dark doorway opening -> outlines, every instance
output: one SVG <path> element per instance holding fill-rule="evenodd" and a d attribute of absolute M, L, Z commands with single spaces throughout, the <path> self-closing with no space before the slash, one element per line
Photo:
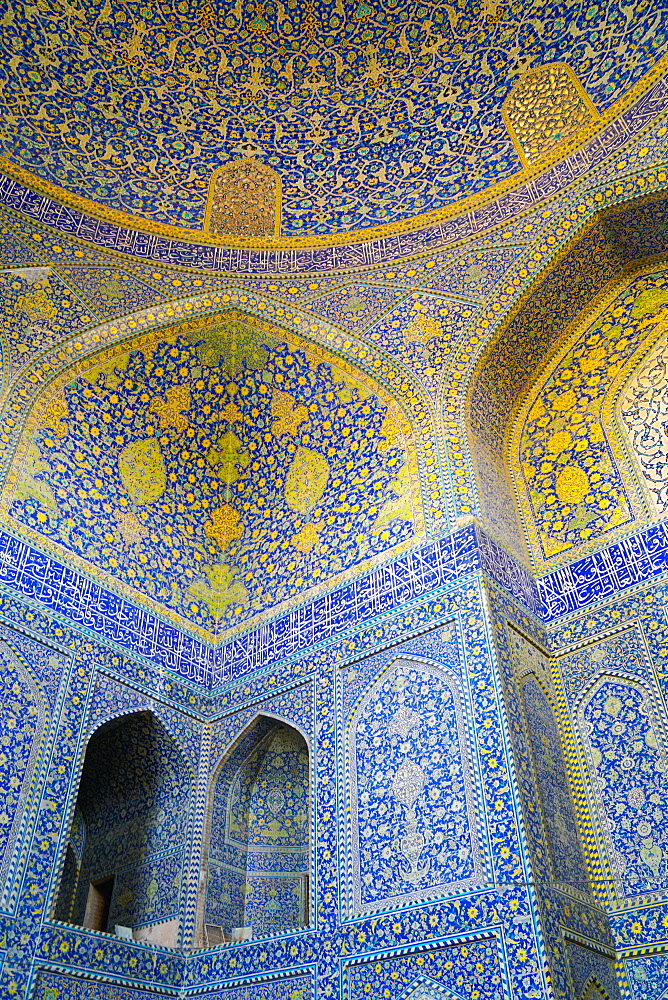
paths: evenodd
<path fill-rule="evenodd" d="M 115 879 L 111 877 L 94 883 L 90 883 L 87 897 L 86 906 L 83 922 L 83 926 L 89 929 L 106 931 L 108 922 Z"/>

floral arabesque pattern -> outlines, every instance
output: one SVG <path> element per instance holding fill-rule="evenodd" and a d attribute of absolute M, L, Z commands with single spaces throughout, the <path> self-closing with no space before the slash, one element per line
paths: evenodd
<path fill-rule="evenodd" d="M 668 484 L 665 473 L 668 460 L 666 449 L 666 430 L 668 423 L 668 345 L 663 337 L 661 343 L 654 349 L 633 374 L 620 400 L 619 409 L 622 424 L 627 433 L 653 507 L 659 517 L 664 517 L 668 509 Z"/>
<path fill-rule="evenodd" d="M 5 643 L 0 643 L 0 893 L 3 888 L 25 801 L 28 785 L 31 779 L 45 723 L 45 706 L 36 684 L 27 671 Z"/>
<path fill-rule="evenodd" d="M 591 772 L 592 788 L 599 809 L 602 827 L 607 842 L 618 895 L 631 896 L 665 890 L 668 871 L 668 763 L 661 730 L 657 728 L 648 694 L 640 684 L 605 678 L 599 681 L 578 710 L 578 718 Z"/>
<path fill-rule="evenodd" d="M 468 883 L 476 874 L 475 837 L 471 828 L 471 804 L 460 702 L 454 679 L 431 667 L 409 661 L 398 661 L 372 688 L 353 715 L 348 727 L 348 750 L 352 781 L 354 907 L 367 909 L 419 893 L 423 895 L 438 886 Z"/>
<path fill-rule="evenodd" d="M 668 299 L 668 287 L 665 271 L 637 278 L 585 329 L 566 353 L 532 391 L 530 406 L 522 428 L 519 451 L 522 474 L 522 488 L 531 534 L 536 537 L 542 558 L 548 559 L 628 522 L 634 518 L 633 506 L 609 441 L 610 428 L 604 426 L 603 406 L 612 377 L 631 356 L 647 335 L 647 331 L 660 320 L 663 305 Z"/>

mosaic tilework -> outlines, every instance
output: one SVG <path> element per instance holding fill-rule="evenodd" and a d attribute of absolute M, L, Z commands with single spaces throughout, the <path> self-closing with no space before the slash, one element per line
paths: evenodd
<path fill-rule="evenodd" d="M 652 947 L 666 940 L 665 877 L 656 878 L 647 860 L 655 867 L 665 851 L 659 843 L 653 852 L 657 829 L 660 842 L 666 825 L 653 797 L 660 799 L 665 789 L 664 758 L 651 744 L 663 745 L 662 713 L 655 677 L 664 686 L 668 631 L 664 612 L 665 581 L 599 604 L 597 609 L 554 625 L 553 644 L 571 647 L 558 659 L 558 675 L 565 695 L 564 706 L 577 730 L 582 761 L 590 776 L 586 783 L 603 855 L 609 859 L 609 867 L 601 873 L 621 897 L 625 891 L 630 897 L 611 918 L 613 932 L 619 947 Z M 653 906 L 642 893 L 658 891 Z M 601 640 L 601 631 L 615 628 L 615 634 Z"/>
<path fill-rule="evenodd" d="M 423 998 L 449 998 L 456 996 L 476 998 L 482 996 L 494 1000 L 503 996 L 502 979 L 499 966 L 498 945 L 494 938 L 481 941 L 473 940 L 462 945 L 406 954 L 351 966 L 347 971 L 347 983 L 351 1000 L 363 1000 L 368 996 L 380 995 L 392 1000 L 401 997 L 408 997 L 421 986 L 425 988 Z M 441 986 L 450 987 L 454 992 L 441 992 Z"/>
<path fill-rule="evenodd" d="M 70 290 L 50 268 L 29 267 L 0 272 L 0 291 L 2 302 L 1 323 L 9 370 L 18 369 L 28 364 L 33 356 L 79 329 L 94 323 L 95 315 L 72 294 Z"/>
<path fill-rule="evenodd" d="M 9 510 L 10 518 L 151 598 L 211 632 L 231 626 L 265 608 L 268 596 L 279 602 L 411 537 L 421 498 L 409 499 L 411 461 L 399 426 L 389 408 L 363 386 L 302 351 L 291 349 L 275 332 L 246 325 L 240 317 L 223 315 L 218 323 L 166 337 L 145 351 L 122 355 L 93 368 L 49 404 L 43 426 L 29 446 Z M 276 579 L 284 566 L 284 581 Z"/>
<path fill-rule="evenodd" d="M 316 641 L 329 640 L 372 615 L 383 615 L 405 602 L 452 584 L 459 578 L 481 567 L 536 613 L 541 614 L 537 592 L 528 572 L 482 532 L 470 527 L 429 545 L 415 550 L 343 588 L 240 637 L 214 650 L 110 593 L 4 533 L 0 538 L 0 581 L 26 598 L 63 614 L 78 625 L 154 660 L 172 671 L 207 686 L 245 675 L 260 666 L 267 657 L 289 656 Z"/>
<path fill-rule="evenodd" d="M 462 887 L 476 880 L 477 845 L 474 832 L 475 818 L 461 697 L 455 681 L 439 669 L 401 658 L 370 689 L 346 724 L 349 731 L 347 753 L 351 776 L 350 810 L 352 817 L 353 912 L 363 912 L 384 905 L 402 903 L 441 891 Z M 352 681 L 359 690 L 359 675 Z"/>
<path fill-rule="evenodd" d="M 560 344 L 560 337 L 582 308 L 616 274 L 631 261 L 665 251 L 664 225 L 659 221 L 663 209 L 655 217 L 648 204 L 596 217 L 597 195 L 589 200 L 589 230 L 568 243 L 568 233 L 578 216 L 577 211 L 557 226 L 552 235 L 559 246 L 551 253 L 552 269 L 536 281 L 529 295 L 517 300 L 507 319 L 502 321 L 488 348 L 481 354 L 474 378 L 471 399 L 471 419 L 474 436 L 473 450 L 489 451 L 498 464 L 504 465 L 503 442 L 511 430 L 510 419 L 539 368 Z M 485 508 L 492 512 L 498 504 L 494 489 L 489 489 L 481 482 Z M 489 326 L 489 318 L 483 314 L 472 329 L 472 336 L 482 334 L 481 326 Z M 525 268 L 513 278 L 518 285 Z M 582 382 L 595 376 L 583 373 Z M 633 325 L 637 326 L 644 321 L 638 316 Z M 611 330 L 618 322 L 612 317 Z M 497 519 L 501 525 L 504 514 Z"/>
<path fill-rule="evenodd" d="M 245 923 L 254 928 L 254 933 L 260 936 L 297 928 L 305 923 L 304 914 L 306 895 L 304 877 L 294 876 L 263 876 L 253 875 L 247 878 L 248 891 L 244 894 L 245 902 Z"/>
<path fill-rule="evenodd" d="M 25 667 L 3 642 L 0 646 L 0 820 L 0 894 L 4 889 L 4 885 L 22 814 L 22 809 L 32 777 L 46 721 L 45 705 L 37 685 Z"/>
<path fill-rule="evenodd" d="M 573 807 L 560 740 L 553 708 L 536 678 L 529 675 L 521 685 L 523 706 L 532 753 L 532 758 L 542 806 L 542 811 L 553 868 L 557 881 L 565 882 L 586 892 L 588 888 L 588 880 Z"/>
<path fill-rule="evenodd" d="M 619 401 L 619 418 L 629 440 L 634 455 L 642 475 L 645 488 L 657 517 L 662 518 L 668 510 L 668 500 L 662 474 L 665 463 L 665 453 L 660 431 L 666 420 L 666 356 L 668 348 L 663 339 L 649 354 L 636 369 L 624 388 Z"/>
<path fill-rule="evenodd" d="M 619 894 L 635 895 L 657 891 L 665 887 L 667 847 L 665 817 L 668 800 L 667 765 L 663 741 L 648 694 L 641 686 L 630 682 L 603 679 L 599 681 L 578 711 L 582 738 L 586 748 L 592 783 L 603 812 L 603 827 L 610 845 L 610 861 Z"/>
<path fill-rule="evenodd" d="M 150 305 L 161 298 L 160 291 L 138 280 L 132 275 L 118 268 L 109 267 L 101 268 L 66 267 L 59 270 L 60 275 L 92 308 L 100 318 L 109 318 L 135 311 Z"/>
<path fill-rule="evenodd" d="M 469 253 L 434 277 L 428 284 L 431 289 L 453 295 L 458 295 L 476 300 L 482 300 L 488 295 L 490 288 L 500 279 L 522 252 L 522 247 L 502 248 L 492 250 L 480 250 L 475 253 Z"/>
<path fill-rule="evenodd" d="M 40 1000 L 99 1000 L 145 1000 L 147 995 L 146 991 L 120 986 L 114 983 L 95 981 L 56 974 L 52 972 L 40 972 L 36 979 L 34 996 Z M 170 996 L 169 992 L 163 992 L 153 995 L 162 996 Z"/>
<path fill-rule="evenodd" d="M 360 284 L 350 284 L 342 288 L 334 290 L 321 297 L 310 301 L 309 306 L 310 310 L 352 331 L 360 330 L 370 325 L 378 316 L 392 308 L 394 304 L 405 296 L 405 292 L 401 289 L 379 287 Z"/>
<path fill-rule="evenodd" d="M 540 827 L 539 814 L 525 808 L 518 770 L 519 751 L 511 741 L 521 708 L 517 697 L 501 707 L 498 681 L 510 662 L 500 641 L 492 654 L 489 635 L 498 631 L 472 575 L 500 582 L 499 609 L 540 644 L 548 641 L 528 609 L 552 621 L 555 646 L 595 640 L 623 616 L 645 616 L 647 642 L 665 684 L 665 586 L 636 587 L 664 570 L 664 526 L 653 526 L 631 539 L 542 579 L 539 591 L 529 571 L 472 524 L 355 579 L 213 650 L 116 598 L 16 541 L 0 568 L 1 577 L 25 592 L 23 610 L 14 591 L 2 590 L 0 612 L 10 620 L 80 648 L 71 667 L 61 662 L 63 687 L 48 681 L 62 719 L 45 759 L 43 788 L 27 816 L 20 885 L 12 886 L 9 910 L 0 920 L 0 948 L 9 950 L 0 973 L 0 993 L 16 982 L 15 996 L 26 994 L 33 953 L 52 968 L 44 984 L 71 1000 L 81 990 L 116 988 L 116 996 L 173 995 L 186 989 L 196 995 L 290 996 L 302 982 L 311 994 L 305 967 L 312 965 L 320 996 L 339 996 L 351 969 L 364 967 L 369 993 L 420 1000 L 494 994 L 541 997 L 551 994 L 544 978 L 549 972 L 554 997 L 571 1000 L 593 975 L 603 983 L 611 941 L 603 912 L 572 893 L 568 897 L 540 884 L 547 852 L 540 859 L 529 826 Z M 186 956 L 42 921 L 58 892 L 58 858 L 65 860 L 62 818 L 73 803 L 72 768 L 86 731 L 82 708 L 90 698 L 89 719 L 129 708 L 154 695 L 194 715 L 192 722 L 168 726 L 191 763 L 195 727 L 206 721 L 198 789 L 199 817 L 205 815 L 205 785 L 221 755 L 263 708 L 313 733 L 313 847 L 318 872 L 310 887 L 315 924 L 296 933 L 280 933 L 294 917 L 295 883 L 284 882 L 285 894 L 271 895 L 270 870 L 248 883 L 275 922 L 263 924 L 263 939 Z M 469 701 L 466 731 L 474 747 L 472 772 L 480 807 L 476 829 L 489 833 L 491 878 L 474 891 L 458 891 L 383 913 L 350 917 L 340 894 L 346 876 L 339 859 L 345 772 L 334 751 L 342 745 L 343 705 L 349 713 L 400 647 L 402 655 L 448 664 Z M 613 914 L 614 934 L 626 948 L 662 947 L 666 909 L 660 902 L 642 911 L 630 897 L 627 910 Z M 556 742 L 544 699 L 537 695 L 528 709 L 550 739 L 535 748 L 543 770 L 554 780 Z M 203 827 L 197 826 L 191 858 L 184 867 L 182 904 L 193 926 Z M 560 925 L 582 941 L 599 941 L 602 957 L 594 959 L 561 932 Z M 137 874 L 137 890 L 145 904 L 152 877 Z M 585 685 L 592 683 L 585 652 L 577 650 Z M 197 678 L 205 690 L 177 681 L 174 666 L 186 677 Z M 77 963 L 79 986 L 70 988 L 65 970 Z M 641 656 L 626 671 L 643 684 Z M 35 657 L 41 669 L 49 672 L 47 653 Z M 553 621 L 560 608 L 570 612 L 568 622 Z M 622 655 L 623 647 L 609 647 L 609 661 Z M 108 645 L 122 637 L 127 654 Z M 614 998 L 614 979 L 608 979 L 605 991 Z M 139 657 L 150 650 L 153 663 Z M 450 952 L 448 960 L 430 954 Z"/>
<path fill-rule="evenodd" d="M 60 643 L 60 648 L 50 645 L 53 640 L 57 642 L 63 638 L 62 634 L 50 638 L 49 645 L 42 644 L 5 626 L 4 622 L 0 627 L 1 641 L 25 664 L 29 664 L 30 672 L 37 682 L 40 692 L 46 703 L 49 712 L 54 711 L 57 701 L 58 690 L 69 661 L 69 655 L 63 650 L 64 644 Z M 24 608 L 22 626 L 27 623 Z"/>
<path fill-rule="evenodd" d="M 341 945 L 349 956 L 360 953 L 360 941 L 373 941 L 376 948 L 401 947 L 407 954 L 393 969 L 413 981 L 424 974 L 451 988 L 456 995 L 471 996 L 502 973 L 496 941 L 489 953 L 470 930 L 506 921 L 510 932 L 510 974 L 528 996 L 537 986 L 538 970 L 525 891 L 521 885 L 478 891 L 474 897 L 458 896 L 449 900 L 355 923 L 342 933 Z M 336 863 L 329 860 L 336 845 L 336 812 L 332 813 L 332 789 L 336 787 L 334 757 L 327 749 L 333 709 L 327 682 L 331 665 L 342 651 L 348 660 L 354 652 L 347 641 L 323 657 L 314 654 L 319 666 L 317 789 L 319 882 L 316 891 L 323 938 L 288 936 L 202 954 L 187 961 L 193 983 L 204 988 L 213 981 L 228 981 L 235 976 L 261 973 L 261 969 L 292 966 L 318 954 L 320 987 L 338 989 L 337 945 L 330 960 L 324 942 L 332 939 L 329 928 L 337 898 L 327 894 L 336 880 Z M 502 853 L 494 859 L 499 882 L 506 882 L 518 864 L 506 769 L 491 757 L 500 744 L 482 612 L 475 612 L 475 588 L 453 592 L 432 608 L 430 620 L 448 615 L 450 622 L 461 608 L 466 615 L 466 668 L 475 696 L 475 731 L 481 744 L 482 793 L 490 801 L 493 834 L 509 846 L 509 857 Z M 175 969 L 160 951 L 160 975 L 146 971 L 143 948 L 58 925 L 58 931 L 44 931 L 40 953 L 62 964 L 65 951 L 76 948 L 79 965 L 104 979 L 106 968 L 124 977 L 128 989 L 139 989 L 142 983 L 158 980 L 158 990 L 172 986 Z M 430 650 L 454 665 L 458 663 L 456 638 L 461 626 L 445 622 L 436 635 L 416 636 L 408 653 L 419 656 Z M 407 949 L 407 941 L 457 934 L 465 929 L 471 940 L 452 942 L 449 959 L 428 955 L 424 949 Z M 237 689 L 252 699 L 263 689 L 243 680 Z M 387 640 L 374 624 L 367 626 L 368 639 L 381 644 Z M 266 705 L 277 702 L 278 695 L 267 694 L 267 678 L 263 680 Z M 397 625 L 406 629 L 405 611 Z M 388 978 L 392 988 L 396 981 L 390 971 Z M 461 662 L 457 669 L 465 676 Z M 351 695 L 355 683 L 351 675 Z"/>
<path fill-rule="evenodd" d="M 530 69 L 522 75 L 504 102 L 503 109 L 504 118 L 524 164 L 531 165 L 539 162 L 554 149 L 572 142 L 582 130 L 596 120 L 597 112 L 572 70 L 565 63 L 551 62 L 543 66 Z"/>
<path fill-rule="evenodd" d="M 411 233 L 387 236 L 376 241 L 344 246 L 331 246 L 307 253 L 290 250 L 258 252 L 201 246 L 122 229 L 112 224 L 91 219 L 73 208 L 66 208 L 29 190 L 13 179 L 5 178 L 0 186 L 0 202 L 61 231 L 111 249 L 184 265 L 240 272 L 248 270 L 283 273 L 299 270 L 315 271 L 377 263 L 407 254 L 428 251 L 437 245 L 469 237 L 512 217 L 516 212 L 573 183 L 639 131 L 665 108 L 668 87 L 662 79 L 583 149 L 536 179 L 505 195 L 501 195 L 473 213 Z"/>
<path fill-rule="evenodd" d="M 170 12 L 128 9 L 122 22 L 111 21 L 100 2 L 83 15 L 69 15 L 57 40 L 47 39 L 52 19 L 40 10 L 28 19 L 15 8 L 3 42 L 3 61 L 9 66 L 18 47 L 22 58 L 11 68 L 24 97 L 7 101 L 2 146 L 13 161 L 46 179 L 102 204 L 159 222 L 202 228 L 208 182 L 216 167 L 249 153 L 279 172 L 283 182 L 283 231 L 288 235 L 341 232 L 435 210 L 512 174 L 519 165 L 500 115 L 500 106 L 523 69 L 556 59 L 571 64 L 594 102 L 605 110 L 665 52 L 665 24 L 636 2 L 624 14 L 614 2 L 593 10 L 582 3 L 568 12 L 533 4 L 522 13 L 531 23 L 531 55 L 521 54 L 522 20 L 512 8 L 413 9 L 390 5 L 331 11 L 320 3 L 286 12 L 279 6 L 239 7 L 222 18 L 215 9 L 192 4 Z M 612 37 L 630 55 L 616 60 L 609 57 Z M 442 60 L 451 49 L 457 58 L 445 77 Z M 188 95 L 174 102 L 167 92 L 177 84 Z M 105 64 L 106 74 L 95 73 L 98 60 Z"/>
<path fill-rule="evenodd" d="M 0 579 L 23 599 L 61 615 L 90 633 L 103 635 L 113 642 L 147 657 L 179 675 L 207 686 L 212 675 L 213 651 L 203 643 L 106 590 L 2 531 L 0 538 Z M 20 623 L 21 615 L 17 613 L 16 618 Z"/>
<path fill-rule="evenodd" d="M 438 297 L 415 291 L 398 306 L 371 326 L 365 333 L 365 338 L 401 360 L 412 374 L 417 377 L 425 388 L 433 391 L 437 386 L 440 372 L 462 330 L 475 314 L 475 304 Z"/>
<path fill-rule="evenodd" d="M 598 996 L 608 997 L 612 1000 L 617 1000 L 620 996 L 620 989 L 614 966 L 614 959 L 603 955 L 572 941 L 568 941 L 566 946 L 568 953 L 568 960 L 574 988 L 574 995 L 578 997 L 588 997 L 587 986 L 593 987 L 589 996 L 594 1000 L 598 1000 Z"/>
<path fill-rule="evenodd" d="M 82 814 L 85 831 L 84 848 L 72 916 L 72 923 L 82 923 L 89 883 L 113 874 L 115 878 L 109 916 L 109 927 L 117 923 L 137 927 L 174 917 L 178 912 L 184 846 L 187 833 L 192 779 L 176 746 L 161 726 L 148 713 L 128 716 L 122 723 L 111 723 L 95 732 L 88 745 L 76 803 Z M 172 853 L 164 854 L 168 843 Z"/>
<path fill-rule="evenodd" d="M 252 926 L 256 935 L 295 927 L 308 922 L 306 888 L 309 870 L 309 755 L 304 739 L 297 731 L 262 716 L 239 740 L 219 768 L 213 788 L 208 846 L 208 868 L 206 902 L 206 923 L 220 926 L 227 932 L 238 926 Z"/>
<path fill-rule="evenodd" d="M 642 682 L 649 671 L 641 632 L 636 628 L 630 628 L 593 645 L 589 645 L 559 658 L 559 672 L 562 684 L 569 703 L 577 705 L 600 673 L 613 674 L 622 667 L 625 676 L 634 678 Z"/>
<path fill-rule="evenodd" d="M 656 955 L 626 960 L 625 965 L 625 971 L 628 978 L 634 1000 L 660 1000 L 661 997 L 665 997 L 668 980 L 668 956 Z"/>
<path fill-rule="evenodd" d="M 0 581 L 28 599 L 66 615 L 73 622 L 152 659 L 180 675 L 210 686 L 254 671 L 269 657 L 289 656 L 318 640 L 329 640 L 370 615 L 383 615 L 402 603 L 440 588 L 481 567 L 533 612 L 548 622 L 662 574 L 668 565 L 668 538 L 663 525 L 655 525 L 632 537 L 540 578 L 535 585 L 528 572 L 482 531 L 466 528 L 430 545 L 415 550 L 337 591 L 221 646 L 215 651 L 203 644 L 38 553 L 5 533 L 0 538 Z"/>
<path fill-rule="evenodd" d="M 668 288 L 664 272 L 636 278 L 588 325 L 529 395 L 518 443 L 518 473 L 521 499 L 532 540 L 540 545 L 540 554 L 544 560 L 634 520 L 634 510 L 619 469 L 619 454 L 612 451 L 607 417 L 602 411 L 612 377 L 647 338 L 651 338 L 662 318 L 664 296 L 668 301 Z"/>
<path fill-rule="evenodd" d="M 201 752 L 201 725 L 186 712 L 175 709 L 173 699 L 171 705 L 155 702 L 151 696 L 159 692 L 147 680 L 146 672 L 132 663 L 131 670 L 132 685 L 128 684 L 128 679 L 120 680 L 115 670 L 109 668 L 108 662 L 100 666 L 94 692 L 93 702 L 87 720 L 87 733 L 92 734 L 104 724 L 120 716 L 143 712 L 150 712 L 175 742 L 193 773 L 197 771 Z M 163 685 L 161 695 L 169 694 L 172 685 Z M 138 680 L 143 682 L 143 692 L 137 684 Z M 193 703 L 189 702 L 192 711 Z"/>
<path fill-rule="evenodd" d="M 530 377 L 542 364 L 551 347 L 558 342 L 558 336 L 576 316 L 585 302 L 616 273 L 622 262 L 619 252 L 604 225 L 599 220 L 575 244 L 533 292 L 528 301 L 484 354 L 484 363 L 480 363 L 472 394 L 471 407 L 472 428 L 490 447 L 501 441 L 507 430 L 507 421 L 514 406 Z M 624 213 L 626 225 L 631 223 L 632 212 L 628 208 Z M 534 335 L 530 338 L 526 336 L 529 329 Z"/>
<path fill-rule="evenodd" d="M 35 255 L 30 247 L 17 238 L 4 224 L 0 228 L 0 234 L 2 238 L 0 242 L 0 263 L 4 266 L 22 266 L 28 268 L 39 267 L 41 263 L 39 256 Z"/>
<path fill-rule="evenodd" d="M 586 607 L 627 588 L 648 581 L 664 572 L 668 564 L 668 537 L 665 524 L 657 524 L 610 546 L 545 575 L 537 581 L 544 609 L 543 616 L 546 621 L 552 621 L 564 614 Z"/>

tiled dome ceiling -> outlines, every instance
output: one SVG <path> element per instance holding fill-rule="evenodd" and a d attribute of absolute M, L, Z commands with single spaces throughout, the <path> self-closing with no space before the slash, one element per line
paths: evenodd
<path fill-rule="evenodd" d="M 335 234 L 396 222 L 442 208 L 514 174 L 522 165 L 500 113 L 504 101 L 524 70 L 559 60 L 571 67 L 599 113 L 607 110 L 636 84 L 665 51 L 667 13 L 647 1 L 555 4 L 538 1 L 509 4 L 491 0 L 425 4 L 393 0 L 236 1 L 186 0 L 153 4 L 104 0 L 41 0 L 7 9 L 2 24 L 0 151 L 15 165 L 75 195 L 155 223 L 202 230 L 210 177 L 219 166 L 248 154 L 278 172 L 282 183 L 282 236 L 287 237 Z"/>

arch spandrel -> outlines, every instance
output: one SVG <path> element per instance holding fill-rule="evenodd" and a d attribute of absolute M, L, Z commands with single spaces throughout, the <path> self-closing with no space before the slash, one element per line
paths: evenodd
<path fill-rule="evenodd" d="M 247 550 L 243 563 L 233 559 L 257 532 L 248 522 L 264 516 L 265 559 L 278 548 L 274 513 L 278 504 L 289 521 L 290 570 L 302 587 L 310 574 L 316 587 L 327 579 L 329 584 L 363 561 L 366 566 L 389 550 L 399 551 L 425 532 L 421 479 L 432 449 L 424 447 L 404 411 L 387 388 L 327 348 L 238 309 L 230 308 L 126 339 L 63 370 L 33 402 L 4 485 L 4 522 L 57 555 L 66 550 L 68 559 L 136 599 L 144 589 L 143 602 L 212 635 L 263 611 L 267 598 L 254 593 L 246 569 L 262 552 Z M 158 544 L 148 521 L 169 516 L 170 550 L 159 557 L 174 562 L 173 551 L 191 544 L 190 562 L 180 562 L 187 585 L 178 599 L 174 597 L 173 576 L 152 565 Z M 261 486 L 272 504 L 271 518 L 236 492 L 260 470 L 258 464 L 268 463 Z M 327 529 L 343 517 L 353 540 L 348 553 L 327 548 Z M 289 600 L 291 591 L 272 586 L 272 599 Z M 89 514 L 104 509 L 104 525 Z"/>

